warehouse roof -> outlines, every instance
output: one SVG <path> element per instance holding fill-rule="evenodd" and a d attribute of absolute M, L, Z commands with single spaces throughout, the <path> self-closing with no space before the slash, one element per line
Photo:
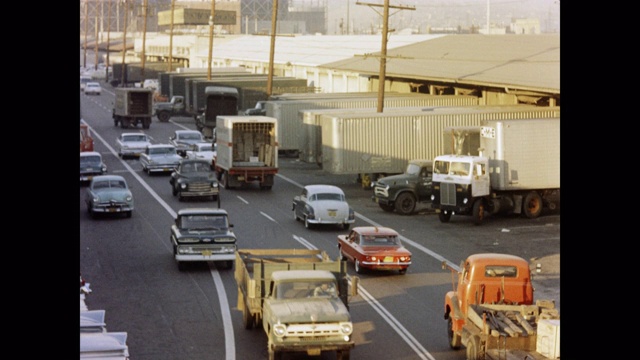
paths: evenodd
<path fill-rule="evenodd" d="M 449 35 L 431 39 L 388 50 L 385 76 L 478 85 L 560 94 L 560 34 L 528 35 L 477 35 Z M 321 65 L 321 67 L 355 72 L 365 75 L 378 76 L 380 71 L 379 51 L 367 57 L 357 56 Z"/>
<path fill-rule="evenodd" d="M 482 35 L 478 34 L 458 35 L 402 35 L 390 34 L 387 48 L 386 77 L 404 78 L 523 90 L 555 94 L 560 94 L 560 34 L 514 35 Z M 320 35 L 288 36 L 277 36 L 274 63 L 313 66 L 348 71 L 378 77 L 380 69 L 381 35 Z M 214 58 L 228 58 L 249 61 L 268 62 L 271 38 L 267 36 L 243 36 L 231 36 L 215 41 L 213 54 Z"/>

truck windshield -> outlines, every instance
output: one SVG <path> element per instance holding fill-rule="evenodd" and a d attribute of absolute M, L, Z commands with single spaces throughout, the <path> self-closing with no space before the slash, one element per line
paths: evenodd
<path fill-rule="evenodd" d="M 408 164 L 406 171 L 407 174 L 412 175 L 418 175 L 420 172 L 421 167 L 419 165 L 415 164 Z"/>
<path fill-rule="evenodd" d="M 227 227 L 227 220 L 226 216 L 214 215 L 190 215 L 182 217 L 182 223 L 181 227 L 194 230 L 195 229 L 219 229 Z"/>

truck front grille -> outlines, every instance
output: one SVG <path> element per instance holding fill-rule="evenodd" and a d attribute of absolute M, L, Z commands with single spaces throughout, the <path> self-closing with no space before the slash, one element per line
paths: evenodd
<path fill-rule="evenodd" d="M 374 189 L 374 194 L 377 196 L 386 198 L 387 196 L 388 198 L 388 192 L 386 187 L 376 185 Z"/>
<path fill-rule="evenodd" d="M 304 338 L 307 340 L 316 340 L 315 337 L 339 336 L 343 334 L 342 333 L 338 324 L 303 324 L 299 325 L 288 325 L 287 330 L 286 336 L 291 337 L 299 337 Z"/>
<path fill-rule="evenodd" d="M 197 193 L 208 192 L 213 193 L 213 188 L 212 188 L 210 183 L 206 182 L 198 182 L 196 183 L 190 183 L 188 187 L 188 191 L 191 192 L 199 192 Z"/>
<path fill-rule="evenodd" d="M 456 185 L 451 183 L 441 183 L 440 186 L 440 200 L 442 205 L 456 205 Z"/>

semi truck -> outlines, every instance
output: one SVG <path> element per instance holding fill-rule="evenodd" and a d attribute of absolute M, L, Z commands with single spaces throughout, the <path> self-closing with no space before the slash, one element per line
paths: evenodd
<path fill-rule="evenodd" d="M 267 335 L 268 342 L 267 347 L 269 360 L 280 359 L 285 352 L 305 352 L 310 356 L 319 356 L 322 352 L 335 351 L 339 360 L 348 360 L 355 343 L 352 338 L 353 326 L 348 307 L 349 297 L 357 295 L 358 277 L 350 277 L 347 273 L 347 261 L 330 260 L 326 252 L 315 249 L 238 249 L 236 252 L 234 276 L 238 287 L 237 309 L 241 311 L 244 328 L 262 327 Z"/>
<path fill-rule="evenodd" d="M 214 129 L 216 128 L 217 124 L 216 120 L 218 116 L 225 115 L 229 115 L 234 116 L 238 115 L 238 91 L 235 87 L 217 86 L 210 86 L 205 88 L 205 104 L 203 113 L 195 117 L 196 127 L 204 136 L 205 138 L 214 139 Z"/>
<path fill-rule="evenodd" d="M 474 224 L 481 225 L 486 215 L 501 214 L 520 214 L 532 219 L 539 217 L 544 209 L 555 210 L 560 206 L 560 117 L 554 118 L 529 119 L 483 120 L 479 132 L 479 155 L 449 154 L 434 157 L 433 168 L 431 206 L 438 214 L 440 221 L 444 223 L 448 222 L 453 214 L 473 216 Z"/>
<path fill-rule="evenodd" d="M 560 358 L 560 315 L 553 300 L 534 300 L 534 290 L 531 280 L 531 272 L 529 263 L 519 256 L 495 253 L 482 253 L 471 255 L 463 261 L 458 270 L 444 260 L 442 268 L 451 270 L 457 277 L 457 286 L 454 278 L 453 289 L 446 293 L 444 301 L 444 318 L 447 322 L 447 334 L 450 347 L 455 350 L 465 346 L 467 360 L 503 359 L 516 360 L 544 360 Z"/>
<path fill-rule="evenodd" d="M 226 189 L 231 189 L 251 183 L 258 183 L 261 190 L 270 190 L 274 183 L 275 176 L 278 171 L 278 143 L 276 135 L 277 131 L 277 119 L 264 116 L 231 116 L 217 115 L 216 137 L 217 153 L 215 160 L 215 170 L 221 185 Z"/>
<path fill-rule="evenodd" d="M 152 120 L 153 112 L 153 90 L 142 88 L 115 88 L 115 100 L 112 115 L 115 127 L 119 125 L 123 128 L 127 128 L 132 125 L 135 126 L 139 124 L 145 129 L 149 129 Z"/>

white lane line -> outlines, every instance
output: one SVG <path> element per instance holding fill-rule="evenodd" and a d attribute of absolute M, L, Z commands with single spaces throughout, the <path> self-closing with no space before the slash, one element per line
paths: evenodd
<path fill-rule="evenodd" d="M 265 213 L 261 211 L 260 212 L 261 216 L 262 215 L 273 222 L 276 222 L 276 220 L 269 216 Z"/>
<path fill-rule="evenodd" d="M 409 331 L 401 325 L 401 323 L 378 302 L 374 297 L 369 294 L 361 284 L 359 284 L 358 289 L 363 298 L 396 332 L 416 353 L 421 359 L 435 360 L 435 358 L 422 346 L 418 340 L 413 337 Z M 319 249 L 305 239 L 299 236 L 293 235 L 294 239 L 309 249 L 316 250 Z"/>

